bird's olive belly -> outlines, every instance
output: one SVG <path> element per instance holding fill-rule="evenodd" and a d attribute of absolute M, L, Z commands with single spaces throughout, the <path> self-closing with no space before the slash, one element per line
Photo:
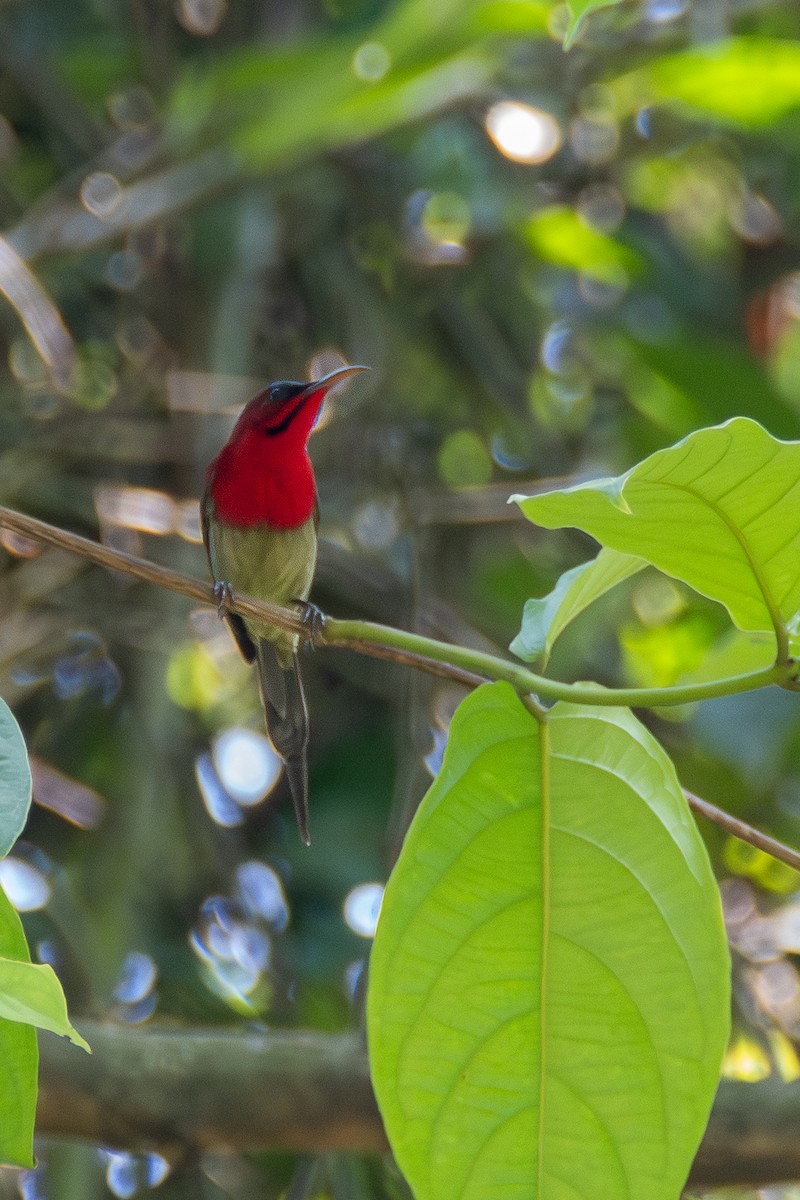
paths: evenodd
<path fill-rule="evenodd" d="M 316 564 L 316 531 L 313 518 L 293 529 L 276 529 L 260 525 L 241 529 L 214 520 L 209 528 L 210 558 L 215 580 L 229 583 L 235 592 L 280 605 L 288 605 L 294 600 L 306 600 L 309 594 Z M 288 638 L 285 632 L 260 626 L 259 634 L 271 640 L 282 642 Z"/>

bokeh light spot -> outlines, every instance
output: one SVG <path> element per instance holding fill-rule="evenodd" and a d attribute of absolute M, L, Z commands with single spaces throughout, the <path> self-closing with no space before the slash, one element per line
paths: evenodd
<path fill-rule="evenodd" d="M 136 1004 L 148 997 L 155 986 L 158 975 L 156 964 L 150 955 L 140 951 L 132 951 L 124 958 L 113 992 L 115 998 L 122 1004 Z"/>
<path fill-rule="evenodd" d="M 114 525 L 156 535 L 165 535 L 171 533 L 175 525 L 175 503 L 167 493 L 153 489 L 122 484 L 100 484 L 94 491 L 95 508 L 101 525 Z"/>
<path fill-rule="evenodd" d="M 247 915 L 253 919 L 260 919 L 266 922 L 277 932 L 281 932 L 286 928 L 289 918 L 289 909 L 282 883 L 276 872 L 265 863 L 254 860 L 241 863 L 236 869 L 237 897 Z"/>
<path fill-rule="evenodd" d="M 570 125 L 569 132 L 570 145 L 576 158 L 583 162 L 593 165 L 599 165 L 610 161 L 615 157 L 619 144 L 619 128 L 614 120 L 599 116 L 580 116 L 575 118 Z"/>
<path fill-rule="evenodd" d="M 196 641 L 186 641 L 174 651 L 167 666 L 166 683 L 168 693 L 173 702 L 180 707 L 191 710 L 201 710 L 211 706 L 220 698 L 225 684 L 224 676 L 209 654 L 206 646 Z"/>
<path fill-rule="evenodd" d="M 205 753 L 198 756 L 195 762 L 195 776 L 206 810 L 214 822 L 224 828 L 233 828 L 242 824 L 244 819 L 241 809 L 226 791 L 215 770 L 211 755 Z"/>
<path fill-rule="evenodd" d="M 395 505 L 371 501 L 359 507 L 354 515 L 352 526 L 355 539 L 362 548 L 369 551 L 379 551 L 387 549 L 397 536 L 399 528 L 398 514 Z"/>
<path fill-rule="evenodd" d="M 351 890 L 345 899 L 343 907 L 343 916 L 348 927 L 361 937 L 370 938 L 374 937 L 377 926 L 384 890 L 384 884 L 374 883 L 359 884 Z"/>
<path fill-rule="evenodd" d="M 421 227 L 424 234 L 431 242 L 458 246 L 462 245 L 469 231 L 471 222 L 469 206 L 463 197 L 453 192 L 438 192 L 430 195 L 425 202 L 421 214 Z"/>
<path fill-rule="evenodd" d="M 721 1073 L 725 1077 L 752 1083 L 767 1078 L 771 1073 L 771 1064 L 765 1051 L 754 1039 L 741 1036 L 736 1039 L 728 1050 L 724 1058 Z"/>
<path fill-rule="evenodd" d="M 186 31 L 196 36 L 208 37 L 216 33 L 223 21 L 227 11 L 227 0 L 178 0 L 176 11 L 177 18 Z"/>
<path fill-rule="evenodd" d="M 453 487 L 485 485 L 492 478 L 492 461 L 491 456 L 484 442 L 476 432 L 464 429 L 450 434 L 445 440 L 439 452 L 438 461 L 439 472 L 444 482 Z"/>
<path fill-rule="evenodd" d="M 383 44 L 373 41 L 368 41 L 359 46 L 353 55 L 352 68 L 357 77 L 366 82 L 377 82 L 384 78 L 391 66 L 391 59 L 387 49 Z"/>
<path fill-rule="evenodd" d="M 18 912 L 31 912 L 43 909 L 51 898 L 51 887 L 45 875 L 34 865 L 12 855 L 0 861 L 0 883 L 8 899 Z"/>
<path fill-rule="evenodd" d="M 561 130 L 555 118 L 547 112 L 520 102 L 507 100 L 499 102 L 490 108 L 485 119 L 487 133 L 500 152 L 513 161 L 530 164 L 542 163 L 551 158 L 561 146 Z"/>
<path fill-rule="evenodd" d="M 84 178 L 80 188 L 80 199 L 85 209 L 100 220 L 106 220 L 116 214 L 122 205 L 123 195 L 123 190 L 119 180 L 113 175 L 107 172 L 93 172 Z"/>
<path fill-rule="evenodd" d="M 216 738 L 213 747 L 213 763 L 221 783 L 230 797 L 240 806 L 251 807 L 261 802 L 274 787 L 282 772 L 282 763 L 269 741 L 264 735 L 244 728 L 235 727 L 227 730 Z"/>

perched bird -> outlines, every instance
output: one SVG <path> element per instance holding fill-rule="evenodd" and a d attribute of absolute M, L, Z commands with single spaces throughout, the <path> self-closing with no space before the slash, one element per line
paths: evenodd
<path fill-rule="evenodd" d="M 348 365 L 310 383 L 282 381 L 273 383 L 247 404 L 222 450 L 209 466 L 201 508 L 203 537 L 222 614 L 231 590 L 278 605 L 307 602 L 316 565 L 318 508 L 315 479 L 307 450 L 309 435 L 328 390 L 343 380 L 368 368 Z M 285 766 L 300 834 L 309 845 L 307 760 L 308 718 L 298 661 L 298 636 L 286 630 L 259 624 L 228 611 L 226 619 L 245 660 L 258 665 L 260 691 L 270 737 Z"/>

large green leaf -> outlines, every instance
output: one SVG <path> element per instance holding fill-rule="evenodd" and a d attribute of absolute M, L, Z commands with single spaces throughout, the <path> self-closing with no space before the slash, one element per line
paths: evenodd
<path fill-rule="evenodd" d="M 546 663 L 557 638 L 569 624 L 597 599 L 619 583 L 642 570 L 648 564 L 642 559 L 604 548 L 594 559 L 564 572 L 551 592 L 545 597 L 528 600 L 525 604 L 521 629 L 509 647 L 511 652 L 526 661 Z"/>
<path fill-rule="evenodd" d="M 541 726 L 506 684 L 482 686 L 456 712 L 441 773 L 422 803 L 387 888 L 371 962 L 367 1023 L 374 1085 L 393 1150 L 418 1200 L 583 1200 L 674 1199 L 682 1186 L 709 1113 L 728 1030 L 729 966 L 719 900 L 707 857 L 668 757 L 630 712 L 558 706 Z"/>
<path fill-rule="evenodd" d="M 32 1144 L 37 1092 L 38 1050 L 35 1030 L 30 1025 L 0 1019 L 0 1163 L 29 1167 L 33 1162 Z M 29 963 L 28 947 L 19 917 L 0 887 L 0 956 L 23 963 Z"/>
<path fill-rule="evenodd" d="M 779 442 L 750 419 L 736 418 L 721 425 L 694 433 L 669 449 L 657 452 L 616 479 L 604 479 L 531 497 L 513 496 L 529 519 L 547 528 L 576 526 L 616 550 L 641 557 L 705 595 L 724 604 L 737 626 L 747 631 L 765 631 L 790 622 L 800 608 L 800 442 Z"/>
<path fill-rule="evenodd" d="M 17 722 L 5 702 L 0 699 L 0 857 L 4 857 L 15 842 L 26 822 L 31 800 L 31 778 L 25 744 Z"/>

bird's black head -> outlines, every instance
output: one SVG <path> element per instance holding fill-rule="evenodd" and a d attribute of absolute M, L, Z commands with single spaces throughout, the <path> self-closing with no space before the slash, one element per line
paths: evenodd
<path fill-rule="evenodd" d="M 266 421 L 262 427 L 265 434 L 272 436 L 281 434 L 286 431 L 309 400 L 316 401 L 311 406 L 314 411 L 312 422 L 327 391 L 337 383 L 355 374 L 368 368 L 360 366 L 348 366 L 335 370 L 318 380 L 304 383 L 295 381 L 275 381 L 261 395 L 260 399 L 265 410 Z"/>
<path fill-rule="evenodd" d="M 266 400 L 270 407 L 280 408 L 288 401 L 292 400 L 307 388 L 307 383 L 292 381 L 275 381 L 266 390 Z"/>
<path fill-rule="evenodd" d="M 275 381 L 260 396 L 260 407 L 263 421 L 262 430 L 268 436 L 280 435 L 286 431 L 303 408 L 312 393 L 312 389 L 305 383 L 294 381 Z"/>

